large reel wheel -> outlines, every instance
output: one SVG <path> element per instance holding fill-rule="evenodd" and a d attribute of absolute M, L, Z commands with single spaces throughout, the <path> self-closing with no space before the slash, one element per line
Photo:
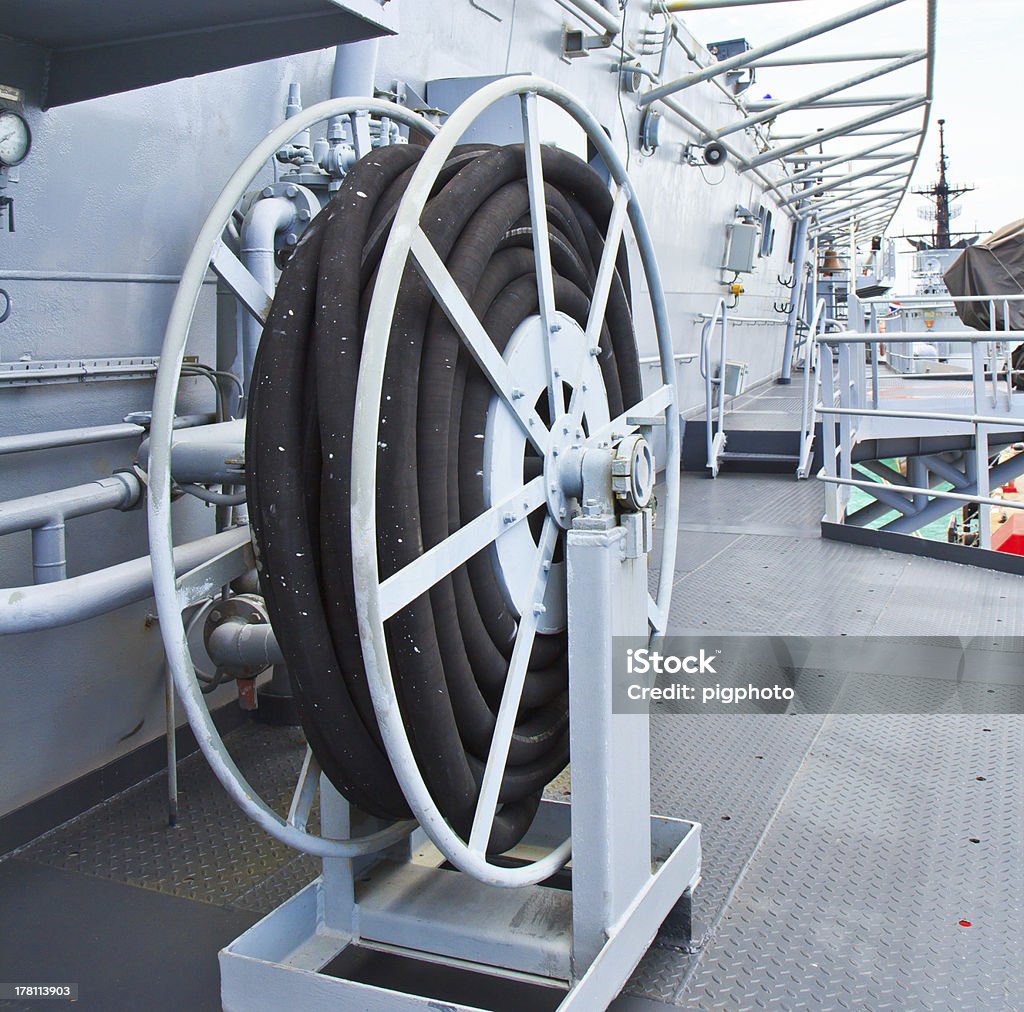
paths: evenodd
<path fill-rule="evenodd" d="M 265 323 L 271 297 L 225 245 L 222 239 L 237 207 L 266 163 L 298 134 L 322 121 L 349 116 L 354 139 L 365 138 L 358 118 L 370 114 L 386 117 L 431 138 L 437 128 L 423 117 L 394 103 L 363 97 L 331 99 L 308 108 L 278 126 L 252 150 L 232 176 L 212 207 L 186 264 L 167 325 L 155 387 L 150 438 L 148 521 L 154 591 L 167 661 L 179 697 L 202 752 L 231 798 L 271 836 L 301 851 L 322 857 L 351 857 L 372 853 L 400 840 L 414 828 L 412 821 L 396 822 L 372 834 L 352 840 L 331 840 L 306 830 L 306 822 L 315 797 L 319 767 L 309 752 L 301 769 L 289 813 L 283 818 L 255 792 L 233 761 L 211 717 L 199 684 L 182 618 L 183 602 L 176 581 L 171 522 L 171 439 L 176 397 L 191 325 L 206 273 L 211 267 L 219 273 L 249 313 Z M 210 579 L 214 578 L 217 560 L 213 561 Z"/>
<path fill-rule="evenodd" d="M 569 523 L 555 461 L 570 442 L 588 448 L 605 447 L 657 419 L 665 421 L 666 494 L 659 513 L 664 526 L 658 593 L 647 606 L 652 630 L 663 633 L 672 589 L 678 516 L 680 436 L 677 418 L 673 354 L 667 311 L 650 236 L 624 167 L 599 123 L 575 98 L 557 86 L 529 75 L 491 83 L 460 106 L 433 140 L 415 169 L 396 214 L 378 271 L 369 310 L 359 368 L 352 453 L 351 508 L 352 557 L 361 652 L 376 718 L 391 765 L 413 814 L 441 852 L 459 869 L 492 886 L 516 887 L 542 881 L 569 860 L 569 839 L 539 860 L 512 868 L 488 859 L 488 848 L 531 653 L 546 606 L 557 537 Z M 491 444 L 515 431 L 520 446 L 529 444 L 541 462 L 541 475 L 525 482 L 491 480 L 491 502 L 480 515 L 383 580 L 378 555 L 379 445 L 385 376 L 398 295 L 410 263 L 415 268 L 494 390 L 494 405 L 488 423 Z M 385 623 L 478 553 L 492 548 L 520 617 L 470 833 L 464 838 L 454 829 L 433 798 L 410 741 L 394 679 Z M 428 236 L 421 218 L 441 171 L 466 130 L 490 105 L 518 95 L 522 109 L 539 312 L 500 354 Z M 557 104 L 584 128 L 617 186 L 586 327 L 556 311 L 537 107 L 539 97 Z M 660 355 L 662 385 L 613 419 L 587 393 L 596 383 L 593 368 L 620 241 L 628 217 L 647 281 Z M 521 358 L 536 365 L 536 351 L 543 351 L 542 379 L 550 427 L 541 419 L 531 388 L 524 390 L 516 351 L 526 348 Z M 544 516 L 538 539 L 519 539 L 519 565 L 503 565 L 498 544 L 538 511 Z"/>

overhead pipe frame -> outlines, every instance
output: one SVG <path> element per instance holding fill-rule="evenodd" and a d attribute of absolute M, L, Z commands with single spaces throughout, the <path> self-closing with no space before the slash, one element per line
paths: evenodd
<path fill-rule="evenodd" d="M 642 95 L 639 100 L 642 106 L 674 94 L 714 77 L 736 70 L 744 69 L 756 61 L 808 40 L 825 34 L 890 7 L 896 6 L 906 0 L 874 0 L 874 2 L 819 23 L 801 31 L 785 36 L 722 61 L 712 64 L 700 71 L 660 86 Z M 772 2 L 774 0 L 752 0 L 752 3 Z M 673 4 L 668 4 L 668 10 L 673 11 Z M 690 6 L 690 10 L 698 9 Z"/>
<path fill-rule="evenodd" d="M 791 217 L 797 217 L 787 207 L 799 195 L 785 196 L 781 188 L 793 181 L 770 179 L 759 167 L 773 160 L 783 161 L 804 147 L 845 135 L 868 135 L 864 128 L 924 105 L 926 110 L 920 130 L 878 131 L 893 139 L 878 145 L 869 145 L 863 152 L 869 154 L 916 135 L 918 142 L 912 165 L 906 176 L 908 182 L 922 150 L 934 80 L 935 0 L 928 0 L 928 43 L 925 49 L 876 53 L 855 53 L 817 58 L 775 61 L 780 65 L 857 60 L 890 60 L 890 64 L 823 90 L 833 93 L 853 86 L 855 82 L 879 76 L 923 60 L 927 62 L 925 93 L 888 105 L 879 112 L 852 120 L 828 131 L 796 136 L 790 147 L 771 149 L 749 159 L 723 138 L 739 129 L 735 123 L 716 131 L 668 95 L 704 80 L 712 80 L 721 87 L 719 76 L 732 70 L 758 65 L 768 56 L 800 41 L 826 33 L 899 3 L 904 0 L 880 0 L 874 3 L 732 58 L 705 67 L 699 72 L 649 91 L 639 99 L 640 107 L 658 99 L 701 134 L 702 142 L 719 141 L 735 161 L 740 172 L 750 171 L 784 202 L 783 207 Z M 652 5 L 652 13 L 672 14 L 674 10 L 697 10 L 699 6 L 674 7 L 656 0 Z M 828 165 L 837 165 L 856 156 L 829 155 Z M 754 5 L 775 0 L 744 0 L 743 5 Z M 805 107 L 808 96 L 803 96 L 794 107 Z M 756 127 L 749 116 L 740 122 Z M 780 115 L 777 105 L 767 118 Z M 719 6 L 733 6 L 732 0 L 724 0 Z M 746 107 L 733 96 L 733 101 L 742 110 Z M 813 169 L 807 168 L 808 175 L 813 175 Z"/>
<path fill-rule="evenodd" d="M 758 102 L 746 105 L 753 114 L 718 131 L 719 138 L 772 119 L 783 113 L 817 103 L 827 97 L 912 65 L 928 57 L 927 50 L 913 52 L 903 58 L 839 82 L 821 88 L 795 99 L 783 102 L 762 103 Z"/>

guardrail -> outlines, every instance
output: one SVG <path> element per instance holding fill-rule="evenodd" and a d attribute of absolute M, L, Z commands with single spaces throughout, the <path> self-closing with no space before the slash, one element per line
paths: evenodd
<path fill-rule="evenodd" d="M 700 366 L 705 383 L 705 410 L 707 465 L 713 477 L 717 477 L 719 466 L 719 455 L 725 449 L 726 435 L 724 430 L 725 412 L 724 383 L 728 342 L 728 308 L 724 298 L 719 298 L 714 311 L 703 327 L 701 335 Z M 712 376 L 711 339 L 716 324 L 720 327 L 719 357 L 720 365 L 718 378 Z M 718 403 L 714 405 L 714 395 L 716 384 L 718 388 Z"/>
<path fill-rule="evenodd" d="M 880 370 L 879 347 L 883 344 L 933 340 L 935 335 L 929 330 L 877 334 L 877 312 L 872 304 L 873 332 L 820 333 L 816 336 L 817 360 L 815 367 L 815 415 L 822 419 L 823 467 L 817 476 L 827 484 L 825 520 L 843 524 L 852 488 L 861 488 L 895 507 L 906 506 L 909 497 L 938 498 L 1017 509 L 1024 508 L 1024 503 L 990 497 L 989 440 L 993 430 L 1024 429 L 1024 392 L 1017 395 L 1013 387 L 1012 347 L 1024 341 L 1024 330 L 1009 329 L 1009 303 L 1024 300 L 1024 296 L 967 296 L 947 302 L 988 302 L 991 322 L 996 319 L 995 305 L 1003 304 L 1003 329 L 942 331 L 943 341 L 970 346 L 971 368 L 972 411 L 963 412 L 882 406 L 879 391 Z M 959 423 L 974 430 L 974 475 L 970 488 L 949 490 L 920 486 L 909 481 L 905 484 L 854 478 L 853 452 L 865 422 L 873 417 Z M 986 549 L 991 546 L 989 524 L 981 523 L 979 544 Z M 900 299 L 901 304 L 936 304 L 934 296 Z M 888 298 L 861 301 L 878 304 Z M 943 384 L 936 382 L 937 393 Z"/>

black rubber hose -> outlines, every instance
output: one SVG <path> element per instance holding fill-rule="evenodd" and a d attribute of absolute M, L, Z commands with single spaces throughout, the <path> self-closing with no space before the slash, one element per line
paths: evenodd
<path fill-rule="evenodd" d="M 246 446 L 249 503 L 264 594 L 289 670 L 308 741 L 326 774 L 351 803 L 376 816 L 400 818 L 410 815 L 383 748 L 368 689 L 356 622 L 349 509 L 355 393 L 366 316 L 389 229 L 422 150 L 412 145 L 380 148 L 353 165 L 334 198 L 306 231 L 281 277 L 253 372 Z M 380 576 L 386 579 L 488 508 L 483 481 L 483 438 L 495 394 L 415 269 L 409 266 L 399 289 L 385 370 L 378 441 L 377 529 Z M 413 752 L 433 798 L 449 823 L 464 837 L 470 829 L 518 624 L 489 550 L 483 551 L 385 623 L 393 678 Z M 517 326 L 539 311 L 523 148 L 474 146 L 455 149 L 436 182 L 420 224 L 498 349 L 503 350 Z M 493 854 L 513 847 L 530 826 L 544 787 L 568 762 L 567 647 L 565 633 L 536 636 L 488 848 Z M 604 183 L 584 162 L 547 147 L 542 158 L 557 308 L 585 326 L 612 203 Z M 612 417 L 641 398 L 624 244 L 619 247 L 598 358 Z M 540 461 L 530 450 L 523 458 L 524 481 L 539 473 Z"/>

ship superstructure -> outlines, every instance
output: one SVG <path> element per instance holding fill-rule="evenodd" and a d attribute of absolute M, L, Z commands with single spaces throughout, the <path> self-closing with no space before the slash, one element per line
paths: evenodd
<path fill-rule="evenodd" d="M 0 718 L 0 981 L 75 981 L 82 1008 L 520 1009 L 776 1004 L 929 1004 L 937 987 L 964 1008 L 1013 989 L 1019 904 L 989 916 L 998 868 L 1020 869 L 1020 826 L 999 816 L 1016 794 L 992 764 L 1020 764 L 1019 687 L 998 683 L 1000 716 L 987 715 L 988 689 L 958 685 L 964 666 L 1013 655 L 1024 569 L 980 544 L 919 553 L 914 531 L 970 501 L 982 508 L 1024 468 L 1003 451 L 1024 436 L 1024 412 L 995 351 L 978 336 L 956 390 L 889 368 L 880 324 L 894 295 L 890 226 L 924 146 L 934 88 L 937 0 L 877 0 L 839 11 L 798 3 L 771 37 L 717 37 L 701 18 L 773 0 L 458 0 L 220 0 L 176 5 L 15 1 L 0 33 L 0 374 L 0 673 L 9 701 Z M 660 711 L 623 672 L 624 651 L 663 646 L 677 644 L 681 669 L 717 679 L 708 708 Z M 903 641 L 907 636 L 979 638 L 936 647 L 941 700 Z M 949 238 L 950 187 L 942 139 L 936 241 Z M 747 679 L 778 690 L 746 710 L 733 705 Z M 897 48 L 864 48 L 843 32 L 867 26 Z M 913 33 L 891 31 L 894 8 L 919 14 Z M 928 912 L 927 958 L 906 906 Z M 897 750 L 915 777 L 878 775 Z M 986 608 L 948 603 L 951 588 Z M 962 971 L 984 957 L 988 978 Z"/>

